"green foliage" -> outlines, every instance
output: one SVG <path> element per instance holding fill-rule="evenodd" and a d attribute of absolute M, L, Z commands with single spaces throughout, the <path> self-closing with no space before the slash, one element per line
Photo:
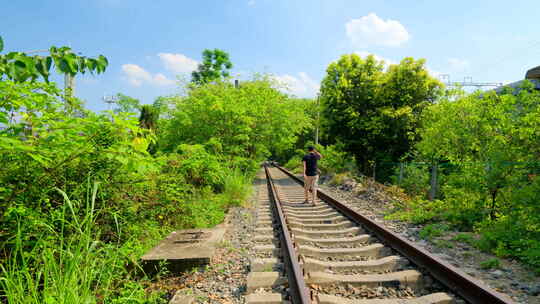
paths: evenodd
<path fill-rule="evenodd" d="M 141 111 L 141 107 L 142 107 L 139 100 L 135 98 L 125 95 L 119 92 L 114 100 L 115 108 L 113 109 L 114 113 L 118 114 L 119 113 L 136 113 L 140 111 Z"/>
<path fill-rule="evenodd" d="M 444 248 L 453 248 L 454 246 L 455 245 L 451 242 L 447 240 L 441 239 L 437 239 L 439 240 L 435 240 L 434 243 L 437 247 Z"/>
<path fill-rule="evenodd" d="M 383 72 L 383 62 L 379 62 L 372 56 L 363 59 L 354 54 L 342 56 L 339 60 L 329 65 L 321 86 L 322 113 L 326 132 L 332 136 L 329 140 L 338 141 L 344 144 L 344 148 L 354 156 L 361 170 L 365 173 L 373 169 L 373 162 L 377 163 L 379 176 L 385 179 L 391 174 L 391 165 L 386 164 L 394 162 L 408 152 L 417 139 L 415 131 L 419 124 L 420 114 L 424 108 L 438 98 L 442 84 L 430 76 L 424 66 L 425 62 L 423 59 L 416 61 L 411 58 L 405 58 L 397 65 L 391 65 L 387 71 Z"/>
<path fill-rule="evenodd" d="M 195 144 L 203 145 L 215 153 L 220 154 L 232 160 L 239 158 L 260 161 L 272 154 L 276 155 L 288 149 L 296 141 L 297 135 L 305 128 L 309 121 L 304 112 L 297 110 L 296 103 L 291 103 L 287 96 L 274 89 L 268 78 L 256 79 L 252 81 L 244 82 L 241 87 L 237 89 L 229 83 L 219 82 L 205 85 L 190 90 L 187 97 L 176 99 L 176 109 L 170 112 L 171 118 L 163 122 L 163 126 L 160 130 L 159 143 L 161 149 L 165 151 L 173 151 L 180 143 Z"/>
<path fill-rule="evenodd" d="M 223 195 L 224 199 L 228 205 L 233 206 L 239 206 L 244 205 L 247 201 L 251 192 L 251 176 L 246 174 L 239 169 L 236 168 L 224 176 L 224 188 Z"/>
<path fill-rule="evenodd" d="M 487 269 L 500 268 L 500 260 L 499 260 L 495 258 L 491 258 L 480 263 L 480 267 L 483 269 Z"/>
<path fill-rule="evenodd" d="M 139 124 L 141 128 L 155 130 L 157 126 L 157 122 L 159 118 L 159 113 L 157 109 L 151 105 L 143 105 L 140 109 L 141 113 L 139 119 Z"/>
<path fill-rule="evenodd" d="M 217 49 L 212 50 L 206 49 L 203 52 L 203 58 L 202 63 L 199 64 L 197 70 L 192 72 L 192 82 L 198 85 L 201 85 L 213 82 L 227 78 L 229 75 L 228 69 L 229 71 L 233 66 L 229 58 L 229 54 L 223 50 Z"/>
<path fill-rule="evenodd" d="M 326 146 L 320 145 L 316 145 L 316 148 L 323 157 L 318 162 L 318 167 L 321 171 L 321 175 L 334 175 L 348 171 L 352 171 L 356 170 L 354 161 L 349 153 L 343 151 L 342 145 L 337 144 L 335 145 L 330 145 Z M 284 166 L 290 170 L 297 173 L 301 173 L 303 169 L 302 158 L 307 152 L 307 148 L 302 149 L 297 149 L 294 155 Z M 305 145 L 305 147 L 314 144 L 308 141 Z"/>
<path fill-rule="evenodd" d="M 137 266 L 132 254 L 139 255 L 144 248 L 134 247 L 132 242 L 135 238 L 123 243 L 111 243 L 101 242 L 102 232 L 98 225 L 99 213 L 97 206 L 98 188 L 96 183 L 85 202 L 71 200 L 66 193 L 60 191 L 65 201 L 56 213 L 43 213 L 41 218 L 35 219 L 33 224 L 41 227 L 42 231 L 36 237 L 34 246 L 28 251 L 26 236 L 20 225 L 15 234 L 15 247 L 6 263 L 1 265 L 0 288 L 4 293 L 5 299 L 10 303 L 97 303 L 101 302 L 124 303 L 137 299 L 143 303 L 163 303 L 159 294 L 146 294 L 141 283 L 125 281 L 133 276 L 135 272 L 127 270 L 126 265 Z M 56 222 L 60 227 L 54 227 Z M 152 300 L 147 302 L 143 299 Z"/>
<path fill-rule="evenodd" d="M 437 223 L 435 224 L 429 224 L 423 227 L 421 231 L 419 232 L 419 236 L 423 239 L 431 239 L 435 237 L 439 237 L 443 235 L 444 232 L 449 230 L 449 229 L 448 225 Z"/>
<path fill-rule="evenodd" d="M 398 185 L 402 188 L 410 195 L 414 197 L 417 196 L 426 197 L 430 187 L 430 178 L 429 165 L 424 163 L 403 163 L 402 179 L 400 183 L 399 179 L 400 171 L 400 166 L 396 166 L 394 173 L 395 174 L 391 177 L 392 183 Z"/>
<path fill-rule="evenodd" d="M 330 181 L 329 184 L 333 186 L 336 186 L 344 184 L 346 180 L 351 180 L 352 178 L 351 174 L 348 172 L 342 172 L 344 173 L 339 173 L 334 175 Z"/>
<path fill-rule="evenodd" d="M 391 219 L 395 219 L 407 221 L 417 224 L 421 224 L 428 223 L 434 221 L 442 220 L 448 209 L 447 205 L 444 201 L 436 200 L 431 201 L 417 198 L 404 203 L 398 210 L 391 214 L 385 217 Z"/>
<path fill-rule="evenodd" d="M 78 73 L 92 72 L 103 73 L 108 65 L 108 61 L 103 55 L 99 55 L 97 58 L 93 58 L 76 55 L 69 47 L 62 47 L 58 48 L 53 46 L 48 50 L 49 56 L 41 56 L 37 55 L 31 56 L 26 53 L 20 52 L 11 52 L 6 54 L 0 55 L 0 80 L 5 76 L 9 79 L 18 82 L 23 82 L 27 80 L 34 81 L 41 77 L 47 82 L 50 75 L 50 70 L 53 64 L 60 73 L 67 74 L 74 76 Z M 3 41 L 0 37 L 0 53 L 3 48 Z"/>
<path fill-rule="evenodd" d="M 180 144 L 174 153 L 151 157 L 146 151 L 148 144 L 154 141 L 151 131 L 138 126 L 139 122 L 134 117 L 124 113 L 107 115 L 94 114 L 79 107 L 80 113 L 75 116 L 68 112 L 59 91 L 54 85 L 35 82 L 18 83 L 3 80 L 0 84 L 0 115 L 3 127 L 0 131 L 0 159 L 4 167 L 0 172 L 0 265 L 6 265 L 0 289 L 9 293 L 9 303 L 78 302 L 78 298 L 94 304 L 97 300 L 118 303 L 158 301 L 159 295 L 146 294 L 136 261 L 145 250 L 173 228 L 210 227 L 222 221 L 227 207 L 244 203 L 251 177 L 239 171 L 231 176 L 220 155 L 207 153 L 204 146 Z M 100 182 L 103 186 L 99 193 L 89 194 L 88 186 Z M 42 288 L 44 274 L 50 287 Z M 63 195 L 54 188 L 62 189 Z"/>
<path fill-rule="evenodd" d="M 470 245 L 474 245 L 475 243 L 475 241 L 473 237 L 470 233 L 457 233 L 452 239 L 452 240 L 469 244 Z"/>
<path fill-rule="evenodd" d="M 325 147 L 321 145 L 317 145 L 317 149 L 324 157 L 318 162 L 318 166 L 322 172 L 322 174 L 333 174 L 342 173 L 348 171 L 355 171 L 356 169 L 353 158 L 351 154 L 342 150 L 344 150 L 343 145 L 338 144 L 334 145 L 329 145 Z"/>
<path fill-rule="evenodd" d="M 538 176 L 540 169 L 538 158 L 540 151 L 540 93 L 532 89 L 529 83 L 518 91 L 506 90 L 501 93 L 487 92 L 446 99 L 425 109 L 422 115 L 422 128 L 418 131 L 422 139 L 416 146 L 417 150 L 415 162 L 445 161 L 440 182 L 441 198 L 440 208 L 436 214 L 431 214 L 425 208 L 431 204 L 417 204 L 422 198 L 422 192 L 408 185 L 418 184 L 420 189 L 427 187 L 427 172 L 410 175 L 405 179 L 404 187 L 412 194 L 420 197 L 405 205 L 395 216 L 415 221 L 444 220 L 460 230 L 478 232 L 481 238 L 473 244 L 483 250 L 492 252 L 501 257 L 512 257 L 520 259 L 533 267 L 538 272 L 540 268 L 540 225 L 540 211 L 538 203 L 540 199 L 540 182 Z"/>

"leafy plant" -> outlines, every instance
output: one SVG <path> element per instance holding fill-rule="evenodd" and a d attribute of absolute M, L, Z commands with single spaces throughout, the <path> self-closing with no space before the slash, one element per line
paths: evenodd
<path fill-rule="evenodd" d="M 500 268 L 500 260 L 495 258 L 491 258 L 480 263 L 480 267 L 483 269 L 487 269 Z"/>
<path fill-rule="evenodd" d="M 419 232 L 419 236 L 423 239 L 431 239 L 433 238 L 442 236 L 444 232 L 449 230 L 449 229 L 448 225 L 436 223 L 434 224 L 429 224 L 423 227 L 421 231 Z"/>
<path fill-rule="evenodd" d="M 53 64 L 60 73 L 66 74 L 74 76 L 78 73 L 83 73 L 87 72 L 94 73 L 103 73 L 108 65 L 107 59 L 102 54 L 95 58 L 80 56 L 74 53 L 70 47 L 59 47 L 51 46 L 48 51 L 49 55 L 45 56 L 35 55 L 32 56 L 27 53 L 21 52 L 11 52 L 6 54 L 0 55 L 0 80 L 5 76 L 9 79 L 18 82 L 23 82 L 27 80 L 34 81 L 40 77 L 49 82 L 50 70 Z M 4 44 L 0 36 L 0 52 L 3 50 Z"/>

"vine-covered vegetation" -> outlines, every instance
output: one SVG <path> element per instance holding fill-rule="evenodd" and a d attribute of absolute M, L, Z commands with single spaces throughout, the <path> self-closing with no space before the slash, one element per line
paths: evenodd
<path fill-rule="evenodd" d="M 321 87 L 323 134 L 324 144 L 336 144 L 345 153 L 338 159 L 343 160 L 353 156 L 361 174 L 376 176 L 377 181 L 398 183 L 413 199 L 397 205 L 399 211 L 390 217 L 421 223 L 444 222 L 458 230 L 478 232 L 479 239 L 473 243 L 481 249 L 492 252 L 499 256 L 518 259 L 540 272 L 540 222 L 538 204 L 540 197 L 540 158 L 540 93 L 526 82 L 521 89 L 515 90 L 508 88 L 497 93 L 493 91 L 469 94 L 459 91 L 443 91 L 440 83 L 429 76 L 423 61 L 406 58 L 399 63 L 386 68 L 372 56 L 363 59 L 352 53 L 330 64 Z M 342 161 L 334 164 L 334 172 L 343 171 Z M 289 163 L 292 168 L 299 161 L 297 157 Z"/>
<path fill-rule="evenodd" d="M 86 109 L 80 100 L 66 95 L 52 83 L 41 82 L 35 77 L 15 79 L 9 75 L 0 79 L 0 240 L 0 302 L 17 303 L 157 303 L 166 301 L 159 293 L 148 294 L 144 289 L 148 280 L 138 263 L 138 257 L 173 229 L 214 226 L 222 221 L 228 208 L 244 204 L 248 198 L 252 178 L 260 162 L 274 153 L 282 153 L 302 133 L 309 120 L 297 102 L 279 91 L 268 77 L 259 77 L 243 83 L 237 88 L 223 77 L 188 86 L 186 95 L 158 98 L 153 105 L 140 105 L 138 100 L 119 93 L 114 111 L 95 113 Z"/>
<path fill-rule="evenodd" d="M 520 90 L 509 89 L 500 93 L 491 92 L 474 94 L 453 100 L 444 99 L 423 111 L 422 126 L 418 131 L 421 139 L 415 147 L 414 163 L 435 164 L 439 167 L 439 199 L 429 203 L 424 197 L 428 187 L 429 171 L 417 166 L 408 167 L 414 173 L 405 176 L 405 189 L 416 196 L 415 201 L 395 216 L 418 222 L 446 221 L 464 231 L 478 231 L 481 236 L 476 245 L 482 249 L 491 251 L 499 256 L 517 258 L 530 265 L 540 272 L 540 219 L 539 215 L 540 187 L 540 158 L 540 93 L 527 84 Z"/>

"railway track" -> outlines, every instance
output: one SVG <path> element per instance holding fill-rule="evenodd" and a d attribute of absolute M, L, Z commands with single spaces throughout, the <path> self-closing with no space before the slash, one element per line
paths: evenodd
<path fill-rule="evenodd" d="M 428 253 L 320 191 L 318 205 L 304 204 L 302 181 L 281 167 L 265 167 L 268 185 L 260 187 L 255 234 L 255 241 L 259 244 L 252 249 L 251 271 L 248 277 L 246 302 L 251 303 L 390 304 L 498 303 L 513 303 L 500 294 L 480 284 L 470 277 Z"/>

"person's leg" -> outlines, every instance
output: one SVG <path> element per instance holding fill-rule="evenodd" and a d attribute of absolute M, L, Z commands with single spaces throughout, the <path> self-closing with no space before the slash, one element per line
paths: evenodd
<path fill-rule="evenodd" d="M 304 202 L 307 203 L 308 201 L 308 192 L 310 187 L 309 178 L 311 177 L 307 176 L 306 175 L 304 182 Z"/>
<path fill-rule="evenodd" d="M 313 196 L 312 203 L 315 204 L 317 203 L 317 191 L 318 175 L 314 176 L 313 175 L 312 186 L 312 194 Z"/>

